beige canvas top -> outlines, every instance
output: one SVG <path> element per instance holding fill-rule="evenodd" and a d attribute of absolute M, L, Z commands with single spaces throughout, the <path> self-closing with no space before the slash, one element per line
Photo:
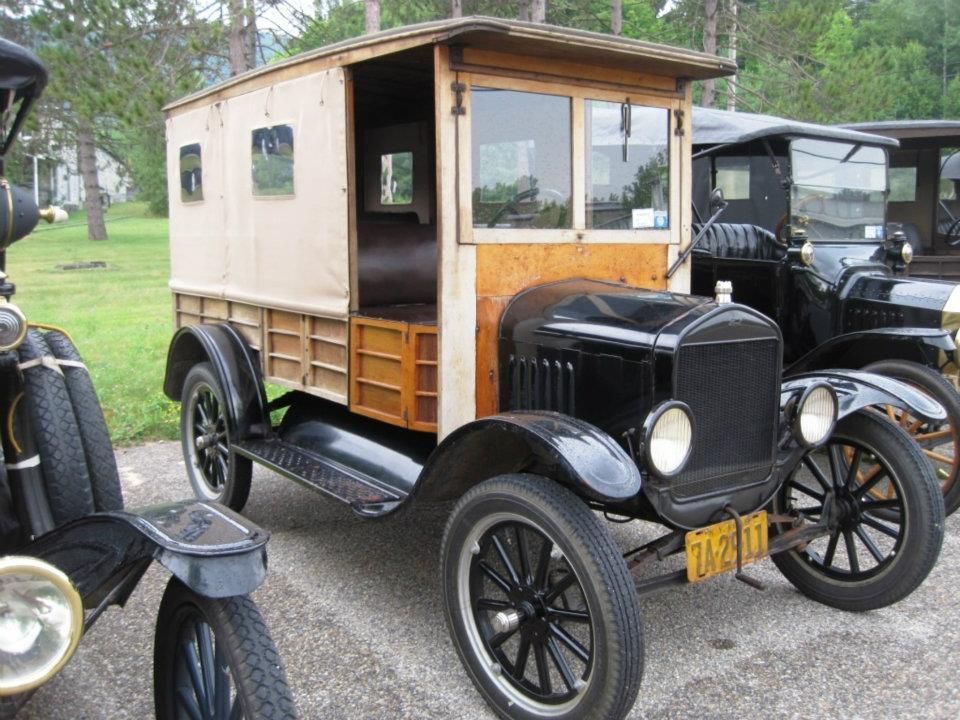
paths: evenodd
<path fill-rule="evenodd" d="M 239 75 L 199 92 L 170 103 L 165 108 L 169 113 L 206 97 L 230 94 L 230 90 L 260 76 L 272 74 L 322 58 L 336 58 L 338 65 L 345 65 L 382 54 L 424 45 L 453 42 L 471 47 L 530 56 L 550 58 L 679 78 L 699 80 L 734 74 L 737 66 L 729 59 L 675 47 L 615 36 L 542 24 L 478 16 L 472 16 L 400 27 L 344 41 L 299 54 L 286 60 Z"/>

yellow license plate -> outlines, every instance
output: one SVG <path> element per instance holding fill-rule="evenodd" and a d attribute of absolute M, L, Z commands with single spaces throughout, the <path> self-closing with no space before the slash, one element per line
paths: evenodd
<path fill-rule="evenodd" d="M 703 528 L 688 532 L 685 537 L 685 543 L 687 566 L 687 577 L 690 582 L 696 582 L 737 568 L 736 522 L 731 519 Z M 768 554 L 768 527 L 766 511 L 760 511 L 742 518 L 742 562 L 746 564 L 764 557 Z"/>

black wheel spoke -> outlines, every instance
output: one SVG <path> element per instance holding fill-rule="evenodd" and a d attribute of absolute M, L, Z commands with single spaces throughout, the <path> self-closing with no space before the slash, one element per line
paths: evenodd
<path fill-rule="evenodd" d="M 520 579 L 512 561 L 507 551 L 499 537 L 495 533 L 491 539 L 495 549 L 514 586 L 519 584 Z"/>
<path fill-rule="evenodd" d="M 831 472 L 832 480 L 831 485 L 835 488 L 840 486 L 844 473 L 842 467 L 842 446 L 836 445 L 829 445 L 827 453 Z"/>
<path fill-rule="evenodd" d="M 539 589 L 546 589 L 548 578 L 552 547 L 552 543 L 547 538 L 543 538 L 543 541 L 540 550 L 536 570 L 534 582 L 535 587 Z"/>
<path fill-rule="evenodd" d="M 550 623 L 549 627 L 552 635 L 565 645 L 573 654 L 585 663 L 589 662 L 590 656 L 589 651 L 575 638 L 560 626 L 555 623 Z"/>
<path fill-rule="evenodd" d="M 862 448 L 858 447 L 855 450 L 849 466 L 845 481 L 845 487 L 852 489 L 855 487 L 858 471 L 861 463 L 863 452 Z"/>
<path fill-rule="evenodd" d="M 200 424 L 205 425 L 210 422 L 209 417 L 207 410 L 204 406 L 205 399 L 202 395 L 198 400 L 196 407 L 197 413 L 200 417 Z"/>
<path fill-rule="evenodd" d="M 226 718 L 230 711 L 230 699 L 231 681 L 230 676 L 225 659 L 222 657 L 222 653 L 218 646 L 216 654 L 215 683 L 215 701 L 214 705 L 215 709 L 214 717 L 218 719 Z"/>
<path fill-rule="evenodd" d="M 843 534 L 848 558 L 850 573 L 859 573 L 860 569 L 858 556 L 853 538 L 853 533 L 846 529 Z"/>
<path fill-rule="evenodd" d="M 824 506 L 820 506 L 801 508 L 796 508 L 797 512 L 806 515 L 821 515 Z"/>
<path fill-rule="evenodd" d="M 198 706 L 198 713 L 200 703 L 204 705 L 202 714 L 206 714 L 206 710 L 208 706 L 207 699 L 207 694 L 204 678 L 201 673 L 201 661 L 198 655 L 197 646 L 190 641 L 183 641 L 181 644 L 181 662 L 185 667 L 189 675 L 193 690 L 192 694 L 194 701 Z M 180 688 L 185 692 L 186 688 Z"/>
<path fill-rule="evenodd" d="M 239 697 L 235 697 L 234 701 L 230 711 L 229 720 L 242 720 L 243 712 Z"/>
<path fill-rule="evenodd" d="M 191 720 L 204 720 L 204 716 L 201 711 L 197 703 L 197 698 L 187 689 L 183 687 L 177 687 L 176 698 L 179 706 L 190 716 Z"/>
<path fill-rule="evenodd" d="M 556 608 L 549 608 L 548 612 L 554 617 L 559 620 L 580 623 L 590 623 L 590 617 L 588 613 L 584 611 L 580 611 Z"/>
<path fill-rule="evenodd" d="M 832 492 L 833 488 L 831 483 L 827 479 L 819 467 L 811 456 L 808 455 L 803 458 L 803 464 L 814 477 L 824 490 L 826 492 Z"/>
<path fill-rule="evenodd" d="M 520 681 L 524 677 L 531 644 L 529 638 L 525 636 L 521 636 L 518 648 L 514 670 L 515 677 Z"/>
<path fill-rule="evenodd" d="M 887 472 L 885 468 L 881 467 L 876 474 L 866 482 L 855 489 L 854 495 L 859 498 L 863 498 L 865 494 L 869 492 L 883 479 L 887 477 Z"/>
<path fill-rule="evenodd" d="M 869 516 L 862 516 L 860 517 L 861 523 L 869 526 L 893 539 L 897 539 L 899 536 L 899 532 L 885 524 Z"/>
<path fill-rule="evenodd" d="M 507 640 L 517 632 L 517 628 L 500 633 L 499 633 L 490 638 L 488 642 L 492 649 L 497 649 Z"/>
<path fill-rule="evenodd" d="M 512 587 L 505 579 L 484 560 L 481 560 L 478 565 L 481 571 L 507 595 L 511 591 Z"/>
<path fill-rule="evenodd" d="M 204 623 L 197 623 L 195 627 L 195 633 L 199 650 L 200 663 L 205 693 L 205 709 L 212 708 L 213 699 L 212 695 L 216 686 L 215 674 L 216 666 L 213 644 L 209 627 Z"/>
<path fill-rule="evenodd" d="M 481 598 L 476 601 L 476 609 L 481 610 L 496 611 L 513 609 L 513 605 L 506 601 L 498 600 L 487 598 Z"/>
<path fill-rule="evenodd" d="M 555 639 L 551 637 L 547 642 L 547 646 L 550 655 L 568 690 L 574 690 L 576 686 L 576 679 L 573 674 Z"/>
<path fill-rule="evenodd" d="M 529 583 L 532 579 L 530 563 L 529 549 L 523 528 L 517 523 L 515 530 L 521 575 L 524 583 Z"/>
<path fill-rule="evenodd" d="M 548 695 L 552 692 L 552 687 L 544 644 L 538 641 L 534 646 L 535 659 L 538 675 L 538 682 L 541 693 Z"/>
<path fill-rule="evenodd" d="M 831 536 L 823 560 L 824 566 L 828 568 L 832 566 L 839 539 L 839 532 L 835 531 Z"/>
<path fill-rule="evenodd" d="M 575 583 L 576 579 L 572 571 L 568 570 L 563 578 L 549 589 L 545 595 L 544 600 L 547 605 L 551 604 Z"/>
<path fill-rule="evenodd" d="M 882 563 L 885 558 L 885 556 L 866 532 L 861 526 L 857 526 L 854 531 L 856 535 L 861 541 L 876 561 L 878 563 Z"/>
<path fill-rule="evenodd" d="M 790 487 L 822 503 L 824 499 L 825 495 L 809 487 L 805 486 L 795 480 L 791 480 L 786 484 Z"/>
<path fill-rule="evenodd" d="M 901 503 L 899 499 L 891 499 L 876 501 L 872 500 L 862 502 L 860 506 L 863 512 L 867 512 L 884 509 L 893 509 L 897 510 L 901 509 Z"/>

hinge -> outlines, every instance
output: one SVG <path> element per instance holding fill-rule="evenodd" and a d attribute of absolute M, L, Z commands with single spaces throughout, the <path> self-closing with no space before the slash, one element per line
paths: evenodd
<path fill-rule="evenodd" d="M 458 82 L 453 82 L 451 85 L 451 89 L 456 95 L 456 105 L 451 108 L 452 115 L 466 115 L 466 110 L 463 106 L 463 97 L 466 90 L 465 84 Z"/>
<path fill-rule="evenodd" d="M 674 131 L 675 135 L 680 136 L 685 136 L 685 131 L 683 125 L 685 113 L 683 109 L 674 109 L 675 126 Z"/>

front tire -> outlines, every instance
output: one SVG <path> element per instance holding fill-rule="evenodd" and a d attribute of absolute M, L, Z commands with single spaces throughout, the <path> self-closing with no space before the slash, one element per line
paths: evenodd
<path fill-rule="evenodd" d="M 643 671 L 643 642 L 639 606 L 634 584 L 616 544 L 588 507 L 568 490 L 543 477 L 531 475 L 503 475 L 476 486 L 461 499 L 451 515 L 444 534 L 441 565 L 443 597 L 448 628 L 460 658 L 480 693 L 502 718 L 623 718 L 632 706 L 638 691 Z"/>
<path fill-rule="evenodd" d="M 296 711 L 278 653 L 256 606 L 247 595 L 222 599 L 206 598 L 196 594 L 176 579 L 172 577 L 161 601 L 156 630 L 154 658 L 154 684 L 156 717 L 160 720 L 184 720 L 201 717 L 213 720 L 282 720 L 296 718 Z"/>
<path fill-rule="evenodd" d="M 942 374 L 928 367 L 910 361 L 888 360 L 869 365 L 864 370 L 901 380 L 926 393 L 943 406 L 947 413 L 947 419 L 943 424 L 934 425 L 913 416 L 909 412 L 890 406 L 885 407 L 884 411 L 890 419 L 905 429 L 919 445 L 935 471 L 944 499 L 945 511 L 948 516 L 960 508 L 960 394 Z"/>
<path fill-rule="evenodd" d="M 231 451 L 231 440 L 224 393 L 210 363 L 206 362 L 195 365 L 186 376 L 181 397 L 180 433 L 183 453 L 189 479 L 196 495 L 199 499 L 219 502 L 238 512 L 242 511 L 249 494 L 252 472 L 252 462 Z"/>
<path fill-rule="evenodd" d="M 922 583 L 936 562 L 944 536 L 944 503 L 930 465 L 906 432 L 874 412 L 859 412 L 840 420 L 828 444 L 808 454 L 774 498 L 775 513 L 796 512 L 805 519 L 816 522 L 826 514 L 832 532 L 807 544 L 803 549 L 794 549 L 771 556 L 775 565 L 798 590 L 817 601 L 843 610 L 864 611 L 888 606 L 906 597 Z M 880 497 L 871 491 L 875 489 L 884 491 Z"/>

